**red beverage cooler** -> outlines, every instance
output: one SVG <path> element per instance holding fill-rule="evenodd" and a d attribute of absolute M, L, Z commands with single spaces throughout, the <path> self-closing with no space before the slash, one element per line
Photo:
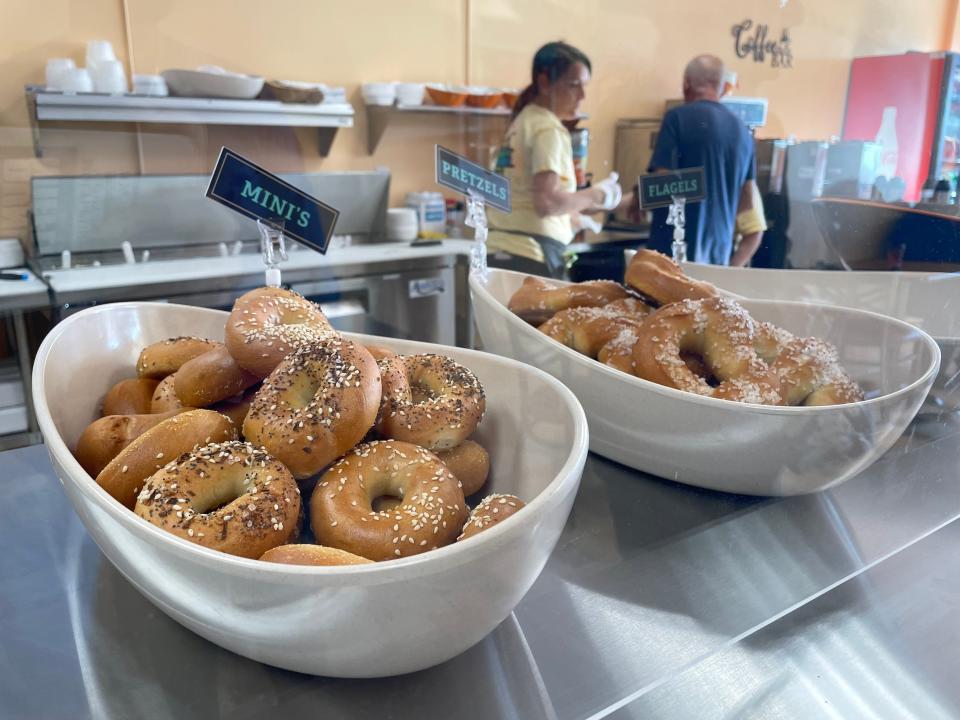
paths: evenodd
<path fill-rule="evenodd" d="M 960 67 L 955 53 L 928 53 L 911 52 L 901 55 L 857 58 L 852 62 L 841 139 L 873 141 L 881 145 L 877 176 L 900 177 L 904 184 L 904 201 L 919 201 L 925 180 L 949 177 L 952 181 L 960 166 L 958 162 L 958 139 L 960 135 Z"/>

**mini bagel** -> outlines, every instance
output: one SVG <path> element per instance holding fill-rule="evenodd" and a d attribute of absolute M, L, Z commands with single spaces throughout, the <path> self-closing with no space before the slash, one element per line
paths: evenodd
<path fill-rule="evenodd" d="M 156 379 L 148 378 L 136 378 L 123 380 L 115 384 L 107 393 L 104 399 L 102 412 L 103 416 L 116 415 L 151 414 L 151 402 L 154 391 L 159 383 Z"/>
<path fill-rule="evenodd" d="M 232 422 L 225 416 L 210 410 L 191 410 L 163 420 L 138 436 L 110 461 L 96 477 L 96 482 L 120 503 L 131 509 L 135 506 L 137 495 L 145 480 L 170 461 L 200 445 L 205 445 L 211 442 L 223 442 L 236 439 L 238 433 Z"/>
<path fill-rule="evenodd" d="M 365 564 L 373 564 L 372 560 L 335 548 L 309 544 L 289 544 L 272 548 L 262 555 L 259 559 L 263 561 L 286 564 L 317 566 L 335 566 Z"/>
<path fill-rule="evenodd" d="M 156 387 L 152 397 L 149 413 L 159 413 L 168 412 L 172 410 L 179 410 L 186 407 L 178 398 L 175 391 L 175 374 L 171 374 L 164 378 Z"/>
<path fill-rule="evenodd" d="M 324 473 L 313 492 L 310 501 L 311 526 L 319 543 L 344 550 L 373 560 L 385 560 L 414 555 L 454 542 L 467 517 L 467 507 L 457 479 L 435 455 L 418 446 L 398 441 L 375 441 L 359 445 Z M 372 508 L 372 501 L 383 494 L 403 497 L 401 504 L 389 510 L 376 512 Z"/>
<path fill-rule="evenodd" d="M 509 310 L 531 324 L 540 325 L 558 312 L 569 308 L 602 306 L 629 296 L 625 288 L 618 283 L 606 280 L 590 281 L 563 286 L 552 285 L 540 278 L 529 276 L 523 282 L 520 288 L 513 294 L 508 303 Z"/>
<path fill-rule="evenodd" d="M 719 294 L 716 288 L 709 283 L 695 280 L 686 275 L 678 264 L 664 254 L 648 249 L 639 249 L 628 265 L 625 275 L 625 284 L 661 306 L 684 300 L 696 300 L 714 297 Z"/>
<path fill-rule="evenodd" d="M 473 510 L 456 541 L 460 542 L 474 536 L 513 515 L 525 506 L 524 502 L 515 496 L 506 494 L 495 494 L 485 497 Z"/>
<path fill-rule="evenodd" d="M 431 450 L 446 450 L 457 446 L 476 429 L 485 412 L 486 402 L 482 386 L 476 376 L 467 368 L 448 357 L 430 354 L 419 354 L 386 359 L 380 363 L 383 392 L 377 430 L 381 437 L 414 443 Z"/>
<path fill-rule="evenodd" d="M 259 389 L 259 385 L 254 385 L 243 392 L 243 394 L 216 403 L 209 408 L 225 415 L 231 419 L 237 428 L 242 428 L 245 419 L 257 390 Z"/>
<path fill-rule="evenodd" d="M 371 345 L 367 345 L 366 348 L 374 358 L 378 362 L 383 359 L 397 356 L 397 353 L 390 349 L 381 346 Z"/>
<path fill-rule="evenodd" d="M 156 414 L 108 415 L 93 422 L 85 428 L 77 443 L 74 454 L 80 464 L 92 477 L 96 477 L 118 454 L 134 440 L 145 432 L 167 419 L 174 416 L 178 411 Z"/>
<path fill-rule="evenodd" d="M 271 549 L 287 543 L 299 515 L 301 500 L 296 482 L 284 465 L 262 450 L 238 441 L 209 444 L 182 455 L 147 478 L 136 500 L 135 512 L 146 520 L 179 537 L 202 546 L 240 557 L 259 558 Z"/>
<path fill-rule="evenodd" d="M 240 366 L 260 378 L 264 378 L 271 373 L 289 352 L 304 344 L 310 344 L 337 334 L 318 305 L 314 304 L 295 292 L 275 287 L 263 287 L 249 292 L 237 299 L 226 324 L 225 341 L 230 352 Z"/>
<path fill-rule="evenodd" d="M 477 442 L 467 439 L 452 449 L 436 451 L 436 455 L 450 470 L 456 477 L 460 483 L 465 496 L 470 496 L 477 492 L 485 483 L 489 474 L 490 460 L 488 452 Z"/>
<path fill-rule="evenodd" d="M 259 376 L 242 369 L 224 345 L 198 356 L 184 364 L 174 375 L 174 389 L 177 397 L 184 406 L 202 408 L 237 395 L 260 380 Z"/>
<path fill-rule="evenodd" d="M 640 327 L 633 357 L 636 375 L 647 380 L 693 393 L 725 399 L 764 404 L 782 404 L 779 379 L 759 357 L 753 347 L 756 332 L 753 320 L 741 306 L 728 299 L 719 297 L 702 300 L 677 302 L 659 309 Z M 711 386 L 706 378 L 694 373 L 682 357 L 685 352 L 701 357 L 711 376 L 720 382 L 717 387 Z"/>
<path fill-rule="evenodd" d="M 859 387 L 840 366 L 836 350 L 832 345 L 816 338 L 794 338 L 786 343 L 778 358 L 773 362 L 773 369 L 781 381 L 781 392 L 788 405 L 803 405 L 807 406 L 843 404 L 864 400 L 864 395 Z"/>
<path fill-rule="evenodd" d="M 194 337 L 175 337 L 156 342 L 146 347 L 141 351 L 136 366 L 138 375 L 143 378 L 161 379 L 176 372 L 184 363 L 199 355 L 214 349 L 223 344 L 212 340 Z"/>
<path fill-rule="evenodd" d="M 372 355 L 362 346 L 344 338 L 337 337 L 298 347 L 281 362 L 256 393 L 243 425 L 243 432 L 246 439 L 266 449 L 285 464 L 297 479 L 304 479 L 316 473 L 361 441 L 375 421 L 381 398 L 380 374 Z"/>

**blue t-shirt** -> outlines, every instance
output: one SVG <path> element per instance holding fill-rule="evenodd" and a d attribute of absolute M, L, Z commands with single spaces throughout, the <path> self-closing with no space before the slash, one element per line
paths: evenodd
<path fill-rule="evenodd" d="M 688 261 L 724 265 L 729 264 L 740 192 L 745 182 L 754 178 L 755 157 L 753 139 L 740 119 L 718 102 L 699 100 L 673 108 L 664 117 L 648 169 L 676 169 L 703 166 L 705 175 L 705 198 L 697 203 L 688 203 L 685 207 L 685 235 Z M 666 223 L 668 208 L 659 208 L 653 212 L 650 247 L 670 255 L 674 228 Z"/>

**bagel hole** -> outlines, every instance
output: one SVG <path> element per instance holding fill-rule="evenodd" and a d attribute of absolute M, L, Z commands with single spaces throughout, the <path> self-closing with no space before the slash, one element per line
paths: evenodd
<path fill-rule="evenodd" d="M 715 387 L 719 386 L 720 382 L 713 374 L 702 356 L 698 353 L 686 351 L 680 351 L 680 357 L 686 365 L 689 370 L 699 377 L 703 378 L 711 387 Z"/>
<path fill-rule="evenodd" d="M 413 404 L 419 404 L 427 402 L 437 397 L 437 394 L 432 391 L 429 387 L 422 383 L 418 382 L 418 383 L 411 384 L 411 399 Z"/>
<path fill-rule="evenodd" d="M 394 495 L 382 495 L 373 499 L 372 506 L 373 511 L 376 512 L 388 511 L 396 507 L 402 503 L 402 498 Z"/>

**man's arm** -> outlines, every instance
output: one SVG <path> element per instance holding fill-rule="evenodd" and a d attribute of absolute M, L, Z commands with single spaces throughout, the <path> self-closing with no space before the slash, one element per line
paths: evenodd
<path fill-rule="evenodd" d="M 741 190 L 737 211 L 736 230 L 742 235 L 740 244 L 731 256 L 730 265 L 740 267 L 745 266 L 759 248 L 766 225 L 761 202 L 753 179 L 748 179 L 744 184 Z"/>

